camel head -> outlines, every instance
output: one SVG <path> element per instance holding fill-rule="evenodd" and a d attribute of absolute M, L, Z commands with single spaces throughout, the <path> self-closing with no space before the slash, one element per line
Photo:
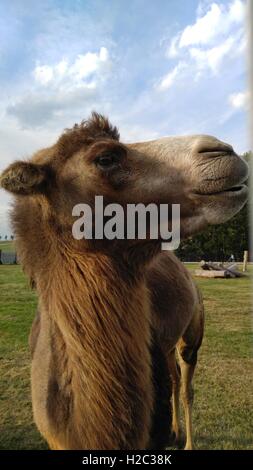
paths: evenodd
<path fill-rule="evenodd" d="M 61 228 L 61 233 L 70 230 L 75 220 L 72 213 L 74 206 L 84 203 L 89 205 L 94 212 L 94 199 L 96 195 L 103 196 L 104 204 L 119 203 L 124 208 L 128 204 L 180 204 L 181 212 L 181 236 L 189 236 L 204 228 L 209 224 L 220 224 L 234 216 L 245 204 L 247 197 L 247 189 L 244 183 L 248 174 L 247 164 L 234 151 L 230 145 L 208 135 L 194 135 L 178 137 L 167 137 L 152 141 L 127 144 L 120 143 L 118 130 L 103 116 L 93 113 L 90 119 L 65 131 L 56 144 L 35 154 L 29 161 L 19 161 L 12 164 L 2 173 L 0 182 L 2 187 L 16 195 L 18 200 L 22 199 L 23 207 L 28 208 L 29 204 L 41 211 L 40 219 L 46 218 Z"/>

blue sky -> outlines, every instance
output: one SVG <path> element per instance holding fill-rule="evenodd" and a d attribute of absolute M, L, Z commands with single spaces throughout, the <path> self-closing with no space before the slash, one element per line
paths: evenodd
<path fill-rule="evenodd" d="M 155 0 L 62 0 L 47 0 L 35 2 L 28 0 L 0 1 L 0 83 L 1 91 L 0 114 L 1 118 L 0 135 L 0 171 L 13 160 L 31 155 L 35 150 L 53 143 L 62 130 L 87 117 L 93 109 L 108 115 L 113 123 L 118 124 L 123 142 L 153 139 L 161 136 L 202 133 L 214 135 L 232 144 L 237 152 L 243 152 L 249 149 L 247 134 L 247 90 L 245 10 L 245 0 Z M 0 189 L 0 236 L 10 233 L 7 214 L 10 198 Z"/>

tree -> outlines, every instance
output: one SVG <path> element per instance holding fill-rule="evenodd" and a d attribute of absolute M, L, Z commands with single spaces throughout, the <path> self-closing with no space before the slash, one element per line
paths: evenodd
<path fill-rule="evenodd" d="M 193 238 L 182 242 L 177 252 L 179 258 L 185 261 L 198 261 L 202 259 L 213 261 L 226 261 L 233 254 L 236 260 L 242 260 L 244 250 L 249 250 L 250 242 L 250 230 L 248 212 L 248 205 L 244 205 L 246 206 L 233 218 L 224 224 L 215 226 L 211 226 L 201 233 Z"/>

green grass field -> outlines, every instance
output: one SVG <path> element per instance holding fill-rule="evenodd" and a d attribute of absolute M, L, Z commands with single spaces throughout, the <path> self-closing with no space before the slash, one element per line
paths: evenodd
<path fill-rule="evenodd" d="M 13 241 L 0 241 L 0 250 L 4 251 L 5 252 L 10 252 L 15 251 L 15 245 Z"/>
<path fill-rule="evenodd" d="M 238 279 L 198 279 L 204 298 L 206 314 L 206 329 L 195 378 L 195 399 L 193 423 L 197 448 L 202 449 L 253 449 L 253 435 L 252 431 L 253 417 L 253 364 L 250 285 L 250 278 Z M 0 332 L 1 336 L 0 355 L 1 360 L 0 371 L 0 449 L 47 449 L 46 445 L 33 424 L 29 381 L 30 367 L 30 357 L 27 344 L 29 332 L 36 307 L 36 295 L 29 288 L 20 266 L 0 266 Z M 188 265 L 190 270 L 194 265 Z"/>

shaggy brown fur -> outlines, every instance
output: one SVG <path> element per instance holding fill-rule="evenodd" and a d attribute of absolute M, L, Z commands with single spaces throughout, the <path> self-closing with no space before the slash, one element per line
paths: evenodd
<path fill-rule="evenodd" d="M 105 142 L 105 138 L 118 140 L 119 135 L 116 129 L 100 116 L 94 114 L 92 119 L 65 132 L 53 148 L 36 154 L 31 163 L 14 163 L 2 177 L 2 185 L 18 195 L 29 195 L 29 199 L 17 197 L 13 217 L 13 221 L 19 258 L 32 283 L 35 283 L 39 296 L 40 314 L 36 317 L 30 338 L 32 354 L 32 392 L 34 416 L 38 427 L 52 449 L 136 449 L 165 446 L 168 442 L 170 426 L 170 409 L 168 403 L 170 395 L 170 386 L 168 382 L 161 398 L 162 385 L 166 383 L 166 374 L 162 381 L 159 367 L 164 371 L 162 352 L 152 348 L 151 327 L 151 314 L 149 290 L 155 292 L 154 287 L 148 285 L 145 275 L 145 267 L 159 249 L 156 243 L 147 242 L 141 246 L 134 245 L 127 248 L 121 257 L 116 247 L 113 251 L 102 246 L 77 245 L 66 229 L 68 221 L 59 217 L 60 203 L 57 207 L 58 168 L 83 146 L 89 148 L 101 141 L 108 152 L 113 146 L 113 141 Z M 87 156 L 91 160 L 101 148 L 96 148 Z M 163 286 L 167 292 L 169 286 Z"/>
<path fill-rule="evenodd" d="M 105 118 L 94 113 L 91 119 L 65 132 L 54 146 L 36 153 L 29 162 L 15 162 L 1 175 L 1 186 L 17 195 L 13 211 L 13 223 L 19 259 L 32 284 L 36 287 L 39 297 L 39 313 L 35 319 L 30 338 L 32 354 L 32 397 L 35 422 L 52 449 L 142 449 L 150 447 L 164 447 L 169 441 L 164 429 L 170 430 L 170 410 L 169 401 L 171 390 L 167 372 L 169 366 L 173 381 L 173 426 L 177 439 L 180 433 L 178 421 L 179 380 L 175 359 L 175 347 L 178 351 L 187 429 L 187 448 L 192 448 L 191 409 L 192 396 L 191 382 L 203 333 L 203 311 L 201 299 L 187 271 L 172 253 L 160 253 L 160 243 L 156 240 L 85 240 L 77 241 L 72 238 L 72 209 L 75 204 L 86 202 L 94 209 L 94 195 L 103 195 L 105 202 L 120 202 L 124 208 L 128 202 L 182 203 L 182 233 L 192 233 L 206 225 L 208 197 L 200 199 L 199 195 L 188 197 L 184 180 L 185 156 L 181 161 L 175 159 L 176 152 L 186 152 L 187 158 L 208 160 L 201 150 L 211 147 L 208 157 L 217 156 L 217 144 L 221 145 L 231 153 L 231 148 L 210 137 L 190 137 L 186 140 L 163 141 L 125 145 L 119 143 L 119 133 Z M 113 159 L 114 166 L 104 169 L 100 164 L 101 155 Z M 172 149 L 171 165 L 164 158 L 164 149 Z M 238 160 L 225 157 L 227 165 Z M 200 165 L 193 166 L 198 178 Z M 234 199 L 229 212 L 236 209 Z M 212 197 L 209 211 L 215 207 Z M 216 171 L 222 171 L 220 163 Z"/>

